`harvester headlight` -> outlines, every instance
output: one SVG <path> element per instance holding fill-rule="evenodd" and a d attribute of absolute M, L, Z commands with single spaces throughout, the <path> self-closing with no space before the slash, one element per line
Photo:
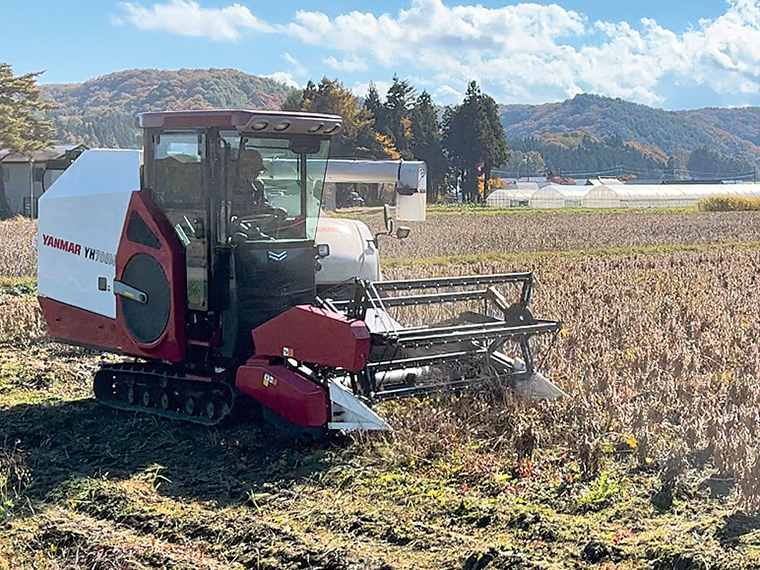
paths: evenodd
<path fill-rule="evenodd" d="M 263 130 L 267 128 L 269 124 L 268 121 L 264 120 L 260 120 L 252 124 L 251 128 L 254 130 L 258 131 Z"/>
<path fill-rule="evenodd" d="M 291 122 L 289 121 L 282 121 L 274 127 L 274 130 L 279 132 L 283 131 L 287 129 L 291 126 Z"/>
<path fill-rule="evenodd" d="M 317 257 L 321 259 L 328 257 L 330 254 L 330 248 L 329 244 L 325 243 L 321 243 L 323 244 L 317 244 Z"/>

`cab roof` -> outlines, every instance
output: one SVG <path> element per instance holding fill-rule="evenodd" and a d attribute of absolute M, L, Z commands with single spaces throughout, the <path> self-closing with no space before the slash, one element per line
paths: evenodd
<path fill-rule="evenodd" d="M 342 127 L 342 118 L 336 115 L 318 114 L 299 112 L 254 110 L 199 110 L 195 111 L 180 111 L 148 112 L 137 115 L 136 126 L 143 129 L 152 128 L 170 129 L 175 128 L 208 128 L 235 129 L 242 133 L 257 134 L 270 133 L 316 135 L 335 135 Z"/>

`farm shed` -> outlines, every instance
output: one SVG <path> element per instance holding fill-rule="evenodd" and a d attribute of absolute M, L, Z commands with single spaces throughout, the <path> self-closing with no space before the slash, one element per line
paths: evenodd
<path fill-rule="evenodd" d="M 595 186 L 599 186 L 617 184 L 624 184 L 620 180 L 614 177 L 600 177 L 596 178 L 590 178 L 586 180 L 585 185 Z"/>
<path fill-rule="evenodd" d="M 612 184 L 594 187 L 583 199 L 582 203 L 584 207 L 595 208 L 640 208 L 663 207 L 684 207 L 696 205 L 701 199 L 714 196 L 724 196 L 755 197 L 760 196 L 760 184 L 632 184 L 628 185 Z"/>
<path fill-rule="evenodd" d="M 541 188 L 531 197 L 530 206 L 534 208 L 553 208 L 580 207 L 583 197 L 590 191 L 590 187 L 584 186 L 550 184 Z"/>
<path fill-rule="evenodd" d="M 4 149 L 0 150 L 0 160 L 2 164 L 2 174 L 7 199 L 12 213 L 33 217 L 37 216 L 37 200 L 65 170 L 87 147 L 81 145 L 55 145 L 44 149 L 24 154 L 14 154 Z"/>

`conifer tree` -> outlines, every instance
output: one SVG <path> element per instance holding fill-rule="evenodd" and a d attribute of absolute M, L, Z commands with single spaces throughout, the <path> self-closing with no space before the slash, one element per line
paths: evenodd
<path fill-rule="evenodd" d="M 428 93 L 424 90 L 416 101 L 411 113 L 412 151 L 415 158 L 427 162 L 428 201 L 432 203 L 436 202 L 448 167 L 448 162 L 442 148 L 439 124 L 436 110 Z"/>
<path fill-rule="evenodd" d="M 443 143 L 451 161 L 460 170 L 463 194 L 465 201 L 474 201 L 479 199 L 478 180 L 482 174 L 485 178 L 484 194 L 488 191 L 487 184 L 492 168 L 506 161 L 508 154 L 503 128 L 499 120 L 497 107 L 493 99 L 482 93 L 474 80 L 469 85 L 463 103 L 455 108 L 447 110 L 444 116 L 444 130 Z"/>
<path fill-rule="evenodd" d="M 400 80 L 397 75 L 394 75 L 392 84 L 386 96 L 386 101 L 383 107 L 385 116 L 385 126 L 387 133 L 391 138 L 399 152 L 404 159 L 412 159 L 412 145 L 411 112 L 416 102 L 414 87 L 406 80 Z"/>
<path fill-rule="evenodd" d="M 318 86 L 309 81 L 303 93 L 303 106 L 302 110 L 310 112 L 340 115 L 343 119 L 342 129 L 334 139 L 331 148 L 331 155 L 337 157 L 356 157 L 382 159 L 387 158 L 397 158 L 398 154 L 389 142 L 379 137 L 373 129 L 374 119 L 367 109 L 359 104 L 359 99 L 338 80 L 331 80 L 325 77 L 320 82 Z"/>

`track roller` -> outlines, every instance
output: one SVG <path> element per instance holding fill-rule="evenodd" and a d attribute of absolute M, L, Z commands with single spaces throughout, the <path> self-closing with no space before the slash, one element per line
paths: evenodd
<path fill-rule="evenodd" d="M 216 425 L 229 415 L 234 403 L 234 392 L 228 384 L 216 379 L 207 379 L 189 378 L 184 373 L 175 371 L 167 366 L 144 363 L 120 363 L 118 364 L 104 364 L 96 374 L 94 382 L 94 391 L 97 400 L 113 408 L 135 411 L 144 411 L 151 414 L 174 419 L 181 419 L 205 425 Z"/>

